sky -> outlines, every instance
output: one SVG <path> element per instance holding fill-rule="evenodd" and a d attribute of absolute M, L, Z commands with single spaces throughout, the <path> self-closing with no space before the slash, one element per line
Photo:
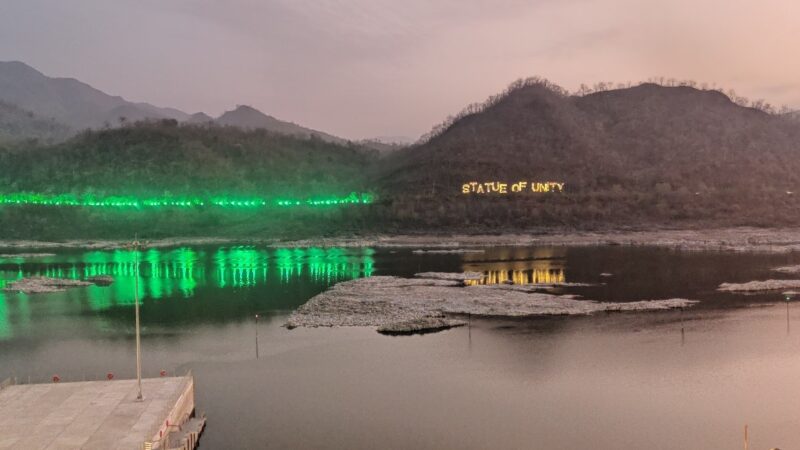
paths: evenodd
<path fill-rule="evenodd" d="M 0 0 L 0 60 L 20 60 L 51 76 L 76 78 L 108 93 L 190 112 L 202 111 L 215 116 L 240 104 L 248 104 L 276 117 L 351 139 L 391 136 L 416 138 L 470 103 L 483 101 L 516 79 L 531 76 L 542 76 L 572 91 L 582 83 L 643 81 L 655 77 L 689 79 L 736 91 L 739 95 L 800 109 L 800 3 L 795 0 L 529 0 Z"/>

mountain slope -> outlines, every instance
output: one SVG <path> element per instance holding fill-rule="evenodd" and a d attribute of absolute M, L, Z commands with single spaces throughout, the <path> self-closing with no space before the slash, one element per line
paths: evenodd
<path fill-rule="evenodd" d="M 303 127 L 293 123 L 282 121 L 271 116 L 265 114 L 250 106 L 240 105 L 236 109 L 226 112 L 214 121 L 219 125 L 236 127 L 244 129 L 264 129 L 273 132 L 289 135 L 307 138 L 314 136 L 328 142 L 341 143 L 345 143 L 346 140 L 321 132 Z"/>
<path fill-rule="evenodd" d="M 42 119 L 29 112 L 25 111 L 14 105 L 0 102 L 0 143 L 12 143 L 18 141 L 29 139 L 36 139 L 43 143 L 53 143 L 67 138 L 70 134 L 69 128 L 52 120 L 48 120 Z"/>
<path fill-rule="evenodd" d="M 75 79 L 48 77 L 22 62 L 0 62 L 0 101 L 16 105 L 43 118 L 54 119 L 75 129 L 96 128 L 106 125 L 116 125 L 121 116 L 131 120 L 172 118 L 178 120 L 188 120 L 188 114 L 169 108 L 160 108 L 144 103 L 134 103 L 127 101 L 121 97 L 109 95 Z"/>
<path fill-rule="evenodd" d="M 591 226 L 710 221 L 722 223 L 767 225 L 800 223 L 800 203 L 791 192 L 800 192 L 800 127 L 796 122 L 755 109 L 738 106 L 721 93 L 685 87 L 666 87 L 650 84 L 581 96 L 570 96 L 544 82 L 522 83 L 478 109 L 471 110 L 425 143 L 393 154 L 381 175 L 386 212 L 402 223 L 426 226 L 441 225 L 504 227 L 547 225 Z M 564 194 L 500 195 L 473 195 L 460 192 L 464 182 L 562 181 L 567 184 Z"/>
<path fill-rule="evenodd" d="M 162 108 L 146 103 L 128 101 L 121 97 L 109 95 L 75 79 L 49 77 L 21 62 L 0 62 L 0 101 L 17 106 L 42 118 L 62 123 L 75 130 L 107 128 L 141 121 L 170 119 L 193 124 L 207 124 L 213 121 L 218 124 L 246 129 L 263 129 L 277 133 L 306 138 L 314 136 L 328 142 L 345 144 L 347 140 L 292 123 L 283 121 L 247 106 L 241 106 L 214 119 L 204 113 L 189 114 L 173 108 Z"/>

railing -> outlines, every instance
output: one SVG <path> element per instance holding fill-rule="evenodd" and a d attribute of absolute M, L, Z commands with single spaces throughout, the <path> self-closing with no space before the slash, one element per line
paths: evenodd
<path fill-rule="evenodd" d="M 147 435 L 151 437 L 149 441 L 144 442 L 142 448 L 149 450 L 168 449 L 170 432 L 169 428 L 174 426 L 179 427 L 191 416 L 191 411 L 180 415 L 178 419 L 168 425 L 160 422 L 153 426 Z M 191 385 L 191 401 L 194 397 L 193 388 L 194 382 L 191 369 L 183 376 L 184 380 L 177 394 L 173 398 L 169 399 L 169 404 L 174 405 L 169 414 L 171 415 L 173 411 L 185 408 L 186 402 L 190 401 L 189 395 L 182 399 Z M 156 437 L 163 427 L 164 431 L 160 436 Z"/>

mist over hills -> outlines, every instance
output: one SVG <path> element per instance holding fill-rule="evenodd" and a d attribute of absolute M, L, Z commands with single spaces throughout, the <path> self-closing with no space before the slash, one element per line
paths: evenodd
<path fill-rule="evenodd" d="M 21 62 L 0 62 L 0 100 L 17 106 L 32 113 L 41 118 L 54 120 L 74 129 L 97 128 L 107 125 L 116 125 L 121 116 L 133 120 L 140 120 L 145 118 L 186 120 L 189 114 L 170 108 L 160 108 L 144 103 L 132 103 L 118 96 L 111 96 L 84 83 L 70 78 L 51 78 Z"/>
<path fill-rule="evenodd" d="M 33 113 L 24 110 L 14 105 L 0 101 L 0 143 L 20 141 L 28 139 L 37 139 L 44 143 L 53 143 L 61 141 L 70 136 L 70 128 L 53 120 L 47 120 L 36 117 Z"/>
<path fill-rule="evenodd" d="M 303 137 L 313 136 L 329 142 L 345 143 L 345 139 L 277 119 L 248 106 L 240 106 L 215 119 L 204 113 L 189 114 L 174 108 L 159 107 L 146 103 L 129 101 L 119 96 L 111 96 L 80 81 L 68 78 L 52 78 L 21 62 L 0 62 L 0 101 L 26 111 L 31 123 L 23 128 L 15 125 L 15 129 L 29 129 L 34 131 L 38 128 L 32 121 L 56 123 L 74 133 L 86 129 L 110 128 L 141 121 L 155 121 L 169 119 L 192 124 L 207 124 L 212 122 L 219 125 L 237 127 L 244 129 L 264 129 L 272 132 Z M 28 134 L 7 131 L 7 135 L 22 139 L 45 137 L 47 142 L 56 137 L 66 138 L 70 133 L 45 136 L 34 133 Z M 4 123 L 0 121 L 0 133 L 5 132 Z"/>

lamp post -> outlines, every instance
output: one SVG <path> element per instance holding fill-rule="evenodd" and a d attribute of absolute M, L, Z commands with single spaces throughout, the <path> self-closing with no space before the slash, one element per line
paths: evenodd
<path fill-rule="evenodd" d="M 789 304 L 790 302 L 797 293 L 798 292 L 792 291 L 787 291 L 783 293 L 785 299 L 786 305 L 786 327 L 787 335 L 791 334 L 790 333 L 790 325 Z"/>
<path fill-rule="evenodd" d="M 258 326 L 259 314 L 255 314 L 255 341 L 256 359 L 260 358 L 259 357 L 258 336 Z"/>
<path fill-rule="evenodd" d="M 139 295 L 138 297 L 139 285 L 139 247 L 138 236 L 135 236 L 135 239 L 133 243 L 134 259 L 135 267 L 134 265 L 135 290 L 134 294 L 135 300 L 135 322 L 136 356 L 137 389 L 138 387 L 137 401 L 143 401 L 141 378 L 141 349 L 140 326 Z"/>

